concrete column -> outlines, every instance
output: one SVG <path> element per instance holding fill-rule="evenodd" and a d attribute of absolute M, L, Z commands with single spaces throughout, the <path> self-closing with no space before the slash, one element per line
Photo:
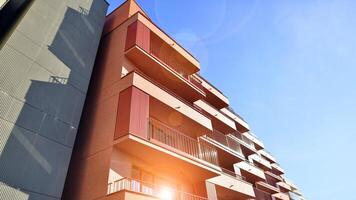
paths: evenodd
<path fill-rule="evenodd" d="M 211 200 L 218 200 L 217 194 L 216 192 L 216 188 L 215 184 L 211 183 L 207 181 L 206 180 L 206 184 L 208 199 Z"/>

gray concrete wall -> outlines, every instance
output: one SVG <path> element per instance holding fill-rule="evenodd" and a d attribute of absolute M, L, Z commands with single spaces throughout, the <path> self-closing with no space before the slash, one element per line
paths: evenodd
<path fill-rule="evenodd" d="M 103 0 L 34 0 L 28 11 L 17 26 L 0 51 L 0 199 L 61 199 L 62 192 L 82 110 L 105 18 L 107 3 Z"/>

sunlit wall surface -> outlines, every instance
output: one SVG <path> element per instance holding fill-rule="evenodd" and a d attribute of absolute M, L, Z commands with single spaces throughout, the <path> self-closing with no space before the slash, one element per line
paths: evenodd
<path fill-rule="evenodd" d="M 61 197 L 66 175 L 89 82 L 104 22 L 107 4 L 104 0 L 33 0 L 11 0 L 4 4 L 7 1 L 1 0 L 0 6 L 6 5 L 0 10 L 11 9 L 9 6 L 22 2 L 26 2 L 27 6 L 21 9 L 21 13 L 15 13 L 16 21 L 8 26 L 1 38 L 0 63 L 0 199 L 60 199 Z"/>
<path fill-rule="evenodd" d="M 7 2 L 7 0 L 0 0 L 0 9 L 4 7 Z"/>

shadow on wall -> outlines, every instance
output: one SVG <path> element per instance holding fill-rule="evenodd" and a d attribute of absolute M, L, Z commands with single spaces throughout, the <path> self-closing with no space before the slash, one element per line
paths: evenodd
<path fill-rule="evenodd" d="M 8 77 L 13 78 L 20 77 L 11 74 L 11 69 L 15 64 L 0 64 L 1 68 L 10 68 L 0 73 L 0 96 L 1 105 L 0 114 L 0 199 L 43 199 L 61 199 L 62 192 L 74 142 L 94 62 L 106 11 L 97 0 L 90 7 L 90 11 L 80 7 L 78 11 L 67 6 L 63 20 L 54 32 L 51 22 L 52 30 L 40 24 L 36 33 L 40 34 L 43 40 L 51 34 L 55 37 L 49 46 L 42 46 L 38 53 L 26 65 L 18 66 L 19 70 L 23 70 L 23 76 L 16 80 L 12 80 L 13 84 L 8 90 L 3 84 L 8 84 Z M 27 194 L 20 197 L 15 196 L 15 192 L 23 193 L 13 188 L 18 188 Z M 6 44 L 1 51 L 7 51 L 6 48 L 18 51 Z"/>

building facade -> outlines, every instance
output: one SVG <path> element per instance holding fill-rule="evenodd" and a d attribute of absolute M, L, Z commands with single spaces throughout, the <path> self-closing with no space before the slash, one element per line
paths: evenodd
<path fill-rule="evenodd" d="M 0 199 L 38 200 L 51 199 L 49 200 L 61 199 L 62 193 L 76 135 L 98 46 L 100 41 L 103 26 L 108 5 L 104 0 L 0 0 L 0 7 Z"/>
<path fill-rule="evenodd" d="M 134 0 L 128 0 L 107 16 L 84 110 L 65 186 L 63 198 L 83 200 L 93 199 L 148 200 L 164 199 L 185 200 L 228 200 L 245 199 L 268 200 L 274 199 L 287 200 L 292 198 L 290 194 L 297 189 L 285 180 L 283 169 L 255 135 L 251 133 L 248 123 L 230 108 L 228 98 L 199 74 L 200 64 L 192 55 L 156 25 Z"/>

